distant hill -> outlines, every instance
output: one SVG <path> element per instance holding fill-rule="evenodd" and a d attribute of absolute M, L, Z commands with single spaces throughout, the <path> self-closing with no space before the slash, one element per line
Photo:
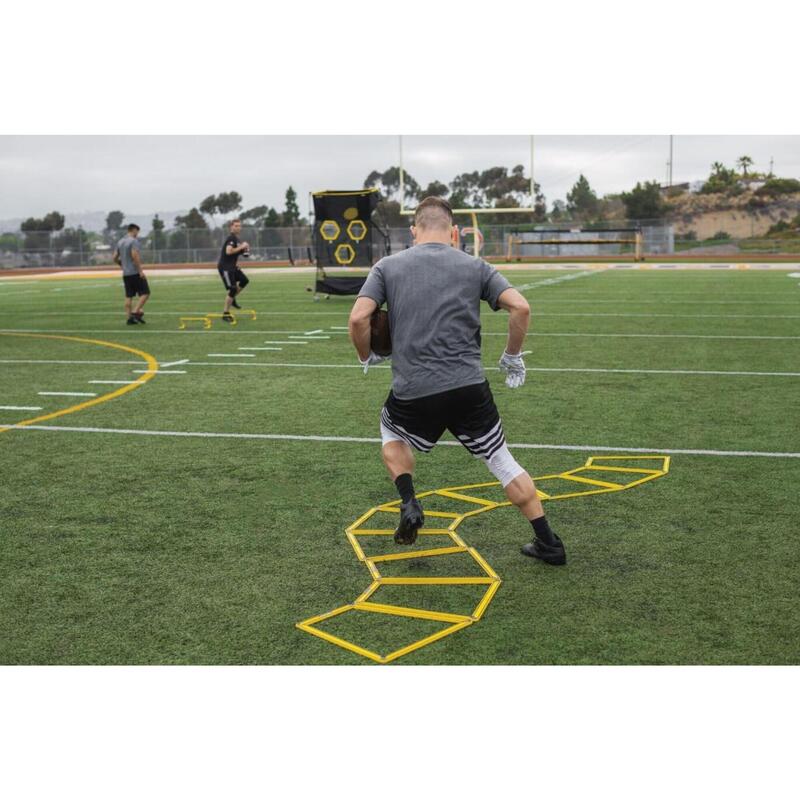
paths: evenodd
<path fill-rule="evenodd" d="M 700 239 L 706 239 L 721 231 L 727 232 L 732 238 L 743 238 L 763 236 L 776 222 L 792 220 L 800 211 L 800 193 L 785 194 L 772 198 L 767 198 L 751 191 L 745 191 L 734 197 L 723 194 L 695 194 L 685 193 L 667 199 L 667 218 L 675 225 L 675 233 L 679 236 L 692 232 Z"/>
<path fill-rule="evenodd" d="M 80 226 L 86 231 L 101 232 L 105 226 L 105 221 L 108 211 L 86 211 L 80 212 L 64 213 L 65 219 L 65 227 L 76 228 Z M 142 233 L 146 234 L 150 231 L 152 219 L 155 212 L 165 223 L 167 227 L 171 229 L 175 216 L 188 214 L 188 209 L 173 211 L 161 211 L 142 214 L 131 213 L 126 215 L 125 219 L 126 223 L 137 223 L 142 229 Z M 0 219 L 0 233 L 18 232 L 25 218 Z"/>

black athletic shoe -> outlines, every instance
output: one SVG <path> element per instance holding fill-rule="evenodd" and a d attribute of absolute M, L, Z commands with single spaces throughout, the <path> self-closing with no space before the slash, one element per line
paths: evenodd
<path fill-rule="evenodd" d="M 221 318 L 223 322 L 231 323 L 235 320 L 234 319 L 233 315 L 228 312 L 224 312 L 226 313 L 223 313 Z"/>
<path fill-rule="evenodd" d="M 142 324 L 146 324 L 144 319 L 143 318 L 143 312 L 138 312 L 133 315 L 135 318 L 137 323 Z"/>
<path fill-rule="evenodd" d="M 241 307 L 235 299 L 233 299 L 231 304 L 232 306 L 233 307 L 237 309 L 241 309 Z"/>
<path fill-rule="evenodd" d="M 126 324 L 129 325 L 134 325 L 139 324 L 134 316 L 130 316 L 127 320 Z"/>
<path fill-rule="evenodd" d="M 418 529 L 424 525 L 424 515 L 423 510 L 418 500 L 415 498 L 407 503 L 401 503 L 400 509 L 401 517 L 400 523 L 394 534 L 394 541 L 398 544 L 412 545 L 416 541 Z"/>
<path fill-rule="evenodd" d="M 547 544 L 538 538 L 534 538 L 533 541 L 522 546 L 521 551 L 524 555 L 539 559 L 550 565 L 566 565 L 566 555 L 563 543 L 556 535 L 554 544 Z"/>

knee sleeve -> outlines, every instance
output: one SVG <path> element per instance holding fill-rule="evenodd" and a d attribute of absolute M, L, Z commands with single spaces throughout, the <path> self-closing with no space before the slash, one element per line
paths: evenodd
<path fill-rule="evenodd" d="M 242 273 L 238 278 L 238 282 L 240 290 L 245 288 L 250 282 L 248 277 Z"/>
<path fill-rule="evenodd" d="M 506 444 L 504 444 L 488 459 L 483 459 L 492 473 L 501 483 L 504 488 L 519 475 L 525 471 L 523 467 L 513 458 Z"/>

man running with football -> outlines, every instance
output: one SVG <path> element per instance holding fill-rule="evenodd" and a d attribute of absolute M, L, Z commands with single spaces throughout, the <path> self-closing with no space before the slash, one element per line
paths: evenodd
<path fill-rule="evenodd" d="M 507 497 L 532 524 L 533 540 L 521 547 L 524 554 L 556 566 L 567 563 L 563 542 L 550 528 L 531 476 L 512 457 L 505 440 L 501 421 L 481 364 L 480 301 L 486 301 L 493 310 L 504 309 L 510 314 L 507 344 L 499 363 L 509 389 L 524 385 L 526 370 L 521 353 L 530 318 L 529 302 L 498 272 L 486 262 L 451 246 L 453 215 L 449 204 L 441 198 L 427 197 L 417 206 L 412 230 L 416 246 L 384 258 L 374 265 L 353 307 L 349 322 L 350 336 L 365 371 L 386 358 L 371 350 L 371 317 L 386 302 L 391 335 L 392 387 L 381 413 L 382 458 L 401 498 L 401 520 L 393 538 L 399 544 L 413 544 L 424 521 L 424 513 L 413 487 L 414 458 L 412 448 L 427 454 L 447 428 L 475 457 L 482 459 L 503 487 Z"/>

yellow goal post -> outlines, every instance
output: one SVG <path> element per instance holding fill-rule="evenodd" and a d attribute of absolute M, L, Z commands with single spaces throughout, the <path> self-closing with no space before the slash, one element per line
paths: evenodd
<path fill-rule="evenodd" d="M 489 214 L 533 214 L 536 209 L 532 206 L 492 208 L 458 208 L 452 209 L 453 215 L 469 215 L 471 219 L 471 233 L 473 237 L 473 253 L 478 256 L 483 238 L 478 223 L 478 216 Z M 405 179 L 403 149 L 403 138 L 401 134 L 398 138 L 399 156 L 399 180 L 400 214 L 404 216 L 414 216 L 415 209 L 405 207 Z M 530 190 L 531 204 L 535 198 L 534 163 L 534 135 L 529 135 L 530 155 Z"/>

